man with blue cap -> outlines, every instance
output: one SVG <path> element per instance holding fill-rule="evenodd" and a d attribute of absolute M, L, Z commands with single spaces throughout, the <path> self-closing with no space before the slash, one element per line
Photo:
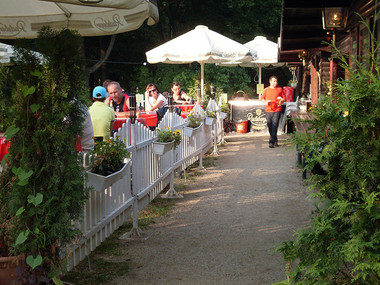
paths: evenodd
<path fill-rule="evenodd" d="M 105 88 L 101 86 L 96 86 L 93 90 L 93 98 L 94 102 L 89 109 L 93 126 L 94 132 L 94 137 L 101 137 L 105 140 L 109 139 L 112 135 L 113 129 L 113 125 L 115 118 L 115 113 L 113 109 L 107 106 L 104 102 L 107 96 L 107 92 Z"/>

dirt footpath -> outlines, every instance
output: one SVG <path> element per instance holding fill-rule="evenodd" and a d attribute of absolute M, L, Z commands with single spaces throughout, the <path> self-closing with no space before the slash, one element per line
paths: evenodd
<path fill-rule="evenodd" d="M 271 284 L 285 279 L 285 264 L 281 253 L 274 252 L 274 248 L 281 242 L 290 238 L 295 230 L 306 223 L 313 208 L 312 203 L 307 197 L 306 187 L 302 181 L 300 171 L 296 166 L 296 152 L 284 146 L 285 135 L 280 136 L 280 147 L 272 149 L 268 148 L 268 136 L 255 136 L 249 133 L 227 136 L 229 143 L 223 147 L 219 148 L 220 154 L 214 166 L 208 168 L 193 181 L 187 180 L 186 191 L 179 192 L 185 197 L 178 201 L 169 215 L 158 219 L 144 231 L 150 236 L 147 240 L 133 241 L 126 242 L 125 254 L 131 261 L 131 269 L 127 276 L 117 279 L 114 284 Z"/>

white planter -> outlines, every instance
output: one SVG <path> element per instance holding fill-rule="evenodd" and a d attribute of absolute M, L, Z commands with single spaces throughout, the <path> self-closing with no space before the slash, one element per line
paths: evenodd
<path fill-rule="evenodd" d="M 216 119 L 211 117 L 206 117 L 205 122 L 206 125 L 213 125 L 215 123 Z"/>
<path fill-rule="evenodd" d="M 297 83 L 290 83 L 291 87 L 297 88 L 295 87 L 297 87 Z"/>
<path fill-rule="evenodd" d="M 158 155 L 162 155 L 169 151 L 173 148 L 174 144 L 174 141 L 165 143 L 159 142 L 153 142 L 153 153 Z"/>
<path fill-rule="evenodd" d="M 196 134 L 201 130 L 202 124 L 200 126 L 196 128 L 192 128 L 187 126 L 184 127 L 184 135 L 190 137 Z"/>
<path fill-rule="evenodd" d="M 95 191 L 102 191 L 110 186 L 116 182 L 120 179 L 128 172 L 130 165 L 130 159 L 128 159 L 128 160 L 120 170 L 114 173 L 107 176 L 105 176 L 93 173 L 89 171 L 86 171 L 88 180 L 87 185 L 88 187 L 92 186 L 93 187 Z"/>
<path fill-rule="evenodd" d="M 221 119 L 225 119 L 227 115 L 227 113 L 225 112 L 220 112 L 220 117 Z"/>

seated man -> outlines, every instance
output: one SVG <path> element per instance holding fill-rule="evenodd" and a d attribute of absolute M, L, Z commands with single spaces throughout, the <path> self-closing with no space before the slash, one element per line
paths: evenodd
<path fill-rule="evenodd" d="M 107 92 L 105 88 L 101 86 L 96 86 L 93 91 L 93 98 L 94 102 L 89 109 L 90 114 L 94 132 L 94 137 L 103 137 L 103 140 L 107 140 L 112 136 L 113 130 L 113 123 L 115 119 L 115 113 L 113 109 L 107 106 L 104 102 L 106 100 Z"/>
<path fill-rule="evenodd" d="M 113 82 L 108 83 L 107 88 L 108 94 L 109 92 L 110 97 L 105 100 L 105 104 L 113 109 L 117 118 L 126 118 L 130 116 L 129 107 L 129 97 L 128 95 L 123 93 L 119 83 L 115 81 L 111 81 Z M 138 106 L 136 106 L 136 117 L 139 118 L 140 114 Z"/>

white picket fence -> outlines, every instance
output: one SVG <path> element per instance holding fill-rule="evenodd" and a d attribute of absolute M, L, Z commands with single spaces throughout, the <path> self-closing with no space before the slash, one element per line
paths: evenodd
<path fill-rule="evenodd" d="M 67 270 L 71 269 L 87 256 L 99 245 L 126 221 L 131 220 L 131 214 L 133 210 L 133 228 L 130 234 L 139 233 L 137 214 L 169 184 L 170 188 L 166 194 L 170 197 L 181 197 L 175 190 L 173 181 L 175 173 L 184 172 L 187 167 L 198 160 L 202 168 L 202 156 L 213 147 L 213 153 L 217 154 L 217 142 L 223 141 L 223 120 L 218 117 L 215 124 L 210 126 L 203 124 L 200 132 L 191 137 L 184 136 L 183 131 L 186 121 L 176 114 L 167 112 L 158 127 L 168 127 L 181 130 L 182 140 L 178 147 L 161 156 L 152 153 L 152 147 L 156 137 L 156 133 L 150 130 L 138 122 L 131 124 L 129 118 L 115 135 L 125 143 L 131 155 L 128 174 L 110 187 L 101 191 L 91 191 L 90 196 L 84 208 L 83 219 L 74 223 L 82 233 L 81 238 L 75 241 L 69 249 Z M 84 168 L 88 167 L 88 162 L 84 161 Z"/>

